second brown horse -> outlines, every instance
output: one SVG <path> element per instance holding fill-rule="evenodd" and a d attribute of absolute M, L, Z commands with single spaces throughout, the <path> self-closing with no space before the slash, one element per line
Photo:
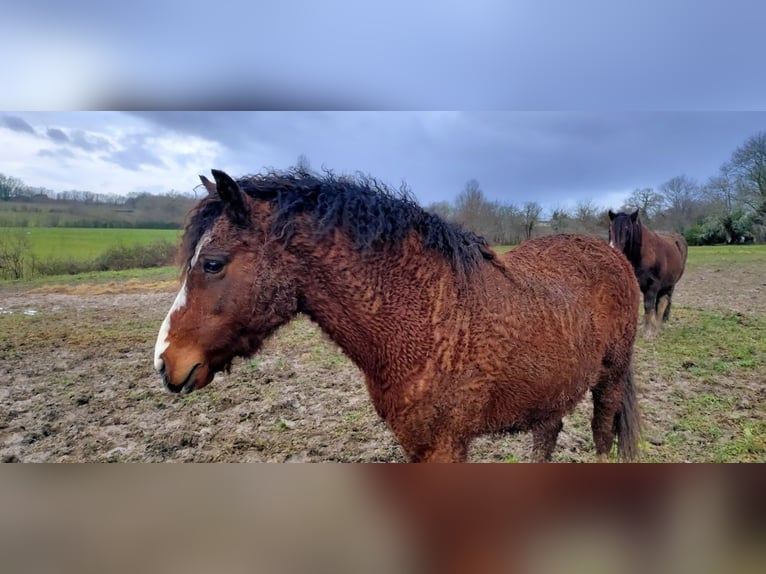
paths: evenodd
<path fill-rule="evenodd" d="M 644 300 L 644 334 L 648 339 L 656 336 L 662 324 L 669 319 L 673 293 L 676 285 L 684 273 L 688 250 L 687 242 L 682 235 L 672 232 L 655 232 L 643 225 L 640 220 L 638 210 L 628 214 L 621 212 L 616 214 L 610 210 L 609 244 L 625 255 L 635 271 Z"/>

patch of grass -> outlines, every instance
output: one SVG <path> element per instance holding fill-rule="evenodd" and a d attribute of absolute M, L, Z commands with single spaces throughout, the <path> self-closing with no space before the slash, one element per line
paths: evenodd
<path fill-rule="evenodd" d="M 709 446 L 710 458 L 713 462 L 763 462 L 766 458 L 766 422 L 736 419 L 731 416 L 737 406 L 737 398 L 730 396 L 722 397 L 709 392 L 692 395 L 683 405 L 682 410 L 672 429 L 665 436 L 667 447 L 678 452 L 683 456 L 692 442 L 701 443 Z"/>
<path fill-rule="evenodd" d="M 39 277 L 27 280 L 0 281 L 0 285 L 4 288 L 28 288 L 32 289 L 45 286 L 64 285 L 102 284 L 112 282 L 121 282 L 134 281 L 147 282 L 174 281 L 179 278 L 179 269 L 175 266 L 160 267 L 141 269 L 134 269 L 114 271 L 88 272 L 75 275 L 59 275 Z"/>
<path fill-rule="evenodd" d="M 18 313 L 0 315 L 0 357 L 6 348 L 12 349 L 17 346 L 47 346 L 86 349 L 91 349 L 96 352 L 105 346 L 118 349 L 131 350 L 141 346 L 149 347 L 156 336 L 157 320 L 125 318 L 116 323 L 104 322 L 96 310 L 82 310 L 80 314 L 81 319 L 90 326 L 86 328 L 73 327 L 66 314 L 59 312 L 38 314 L 31 316 Z"/>
<path fill-rule="evenodd" d="M 492 248 L 495 252 L 499 254 L 503 254 L 508 252 L 512 250 L 512 249 L 517 246 L 513 245 L 496 245 L 498 246 L 493 246 Z"/>
<path fill-rule="evenodd" d="M 110 248 L 121 246 L 135 245 L 140 244 L 144 245 L 163 240 L 175 243 L 179 243 L 183 230 L 147 229 L 136 229 L 62 228 L 30 227 L 22 229 L 28 238 L 31 250 L 37 259 L 68 259 L 81 260 L 94 259 Z M 1 228 L 1 233 L 16 228 Z"/>
<path fill-rule="evenodd" d="M 253 358 L 245 363 L 244 368 L 248 371 L 257 371 L 259 368 L 260 364 L 260 360 L 257 358 Z"/>
<path fill-rule="evenodd" d="M 718 246 L 690 246 L 687 261 L 687 268 L 691 269 L 700 268 L 727 268 L 749 264 L 766 264 L 766 245 L 722 245 Z"/>
<path fill-rule="evenodd" d="M 316 346 L 311 351 L 312 361 L 319 365 L 329 368 L 348 364 L 350 363 L 349 359 L 336 348 L 330 346 L 325 344 L 325 345 Z"/>
<path fill-rule="evenodd" d="M 675 424 L 672 432 L 687 431 L 692 435 L 705 441 L 713 441 L 723 435 L 722 425 L 736 402 L 730 398 L 724 399 L 709 393 L 703 393 L 692 397 L 685 403 L 685 411 Z"/>
<path fill-rule="evenodd" d="M 734 437 L 715 449 L 712 458 L 713 462 L 728 462 L 734 460 L 745 462 L 766 462 L 766 421 L 747 421 L 737 427 Z"/>
<path fill-rule="evenodd" d="M 750 370 L 764 367 L 766 360 L 766 319 L 759 317 L 750 317 L 734 313 L 722 314 L 716 311 L 681 308 L 674 308 L 673 325 L 662 330 L 659 336 L 652 341 L 639 337 L 636 341 L 637 353 L 655 358 L 661 376 L 670 377 L 685 371 L 696 378 L 710 382 L 723 374 L 732 374 L 740 370 Z"/>
<path fill-rule="evenodd" d="M 366 427 L 366 422 L 369 416 L 369 409 L 364 406 L 348 409 L 344 409 L 340 416 L 339 424 L 336 425 L 332 431 L 334 436 L 339 437 L 343 437 L 351 433 L 359 432 Z"/>
<path fill-rule="evenodd" d="M 41 276 L 81 275 L 95 271 L 158 267 L 172 262 L 181 236 L 181 230 L 147 229 L 54 228 L 35 227 L 31 228 L 0 228 L 0 246 L 6 262 L 0 276 L 1 282 L 25 280 Z"/>

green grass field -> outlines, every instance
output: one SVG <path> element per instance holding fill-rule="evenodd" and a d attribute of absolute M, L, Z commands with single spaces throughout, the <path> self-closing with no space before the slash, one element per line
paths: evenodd
<path fill-rule="evenodd" d="M 718 245 L 716 246 L 693 246 L 689 248 L 689 253 L 687 263 L 687 268 L 692 269 L 699 267 L 723 267 L 742 264 L 743 263 L 752 263 L 763 262 L 766 255 L 766 245 Z"/>
<path fill-rule="evenodd" d="M 34 256 L 39 259 L 65 259 L 86 260 L 95 258 L 111 247 L 139 244 L 147 244 L 160 240 L 165 240 L 174 242 L 179 241 L 182 234 L 182 230 L 111 228 L 30 228 L 0 228 L 0 235 L 11 235 L 22 234 L 27 238 L 29 246 Z"/>

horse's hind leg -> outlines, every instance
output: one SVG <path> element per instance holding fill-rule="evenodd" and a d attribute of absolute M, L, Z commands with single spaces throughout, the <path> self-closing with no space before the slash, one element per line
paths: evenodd
<path fill-rule="evenodd" d="M 670 316 L 671 302 L 672 302 L 673 286 L 659 296 L 657 307 L 657 311 L 658 317 L 661 317 L 663 323 L 668 321 Z"/>
<path fill-rule="evenodd" d="M 553 452 L 555 448 L 558 436 L 563 427 L 563 423 L 561 417 L 554 417 L 536 425 L 532 430 L 533 444 L 533 458 L 535 462 L 550 462 Z"/>
<path fill-rule="evenodd" d="M 618 364 L 606 364 L 597 384 L 592 390 L 594 405 L 592 424 L 593 437 L 599 461 L 606 461 L 614 443 L 615 436 L 618 440 L 618 454 L 623 461 L 632 461 L 638 456 L 638 443 L 641 426 L 630 358 L 626 365 L 624 361 Z"/>
<path fill-rule="evenodd" d="M 616 417 L 620 408 L 622 395 L 620 383 L 614 376 L 614 371 L 612 370 L 604 374 L 597 385 L 592 390 L 592 394 L 594 406 L 593 417 L 591 423 L 593 438 L 599 462 L 605 462 L 612 448 L 616 434 Z"/>

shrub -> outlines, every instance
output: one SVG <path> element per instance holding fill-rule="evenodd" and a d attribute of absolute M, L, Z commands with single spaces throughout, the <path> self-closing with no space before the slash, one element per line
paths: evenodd
<path fill-rule="evenodd" d="M 111 247 L 96 259 L 95 264 L 97 270 L 121 270 L 125 269 L 158 267 L 172 264 L 175 255 L 176 244 L 166 241 L 157 241 L 149 244 Z"/>

